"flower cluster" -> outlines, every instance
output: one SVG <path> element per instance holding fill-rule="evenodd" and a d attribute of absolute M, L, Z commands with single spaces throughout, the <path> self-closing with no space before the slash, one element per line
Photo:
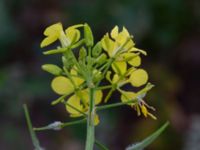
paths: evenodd
<path fill-rule="evenodd" d="M 54 92 L 61 96 L 58 99 L 53 101 L 52 105 L 63 103 L 67 111 L 71 117 L 79 117 L 92 115 L 93 121 L 96 126 L 99 122 L 99 118 L 96 111 L 102 102 L 107 102 L 110 98 L 114 91 L 118 91 L 121 95 L 121 103 L 130 106 L 136 110 L 138 115 L 142 114 L 146 117 L 149 116 L 154 119 L 157 118 L 147 110 L 149 109 L 154 110 L 154 108 L 148 105 L 143 99 L 148 91 L 154 86 L 148 82 L 148 74 L 144 69 L 140 68 L 141 62 L 141 54 L 146 56 L 146 52 L 135 47 L 135 44 L 132 37 L 124 26 L 120 32 L 118 26 L 114 27 L 111 32 L 106 34 L 100 41 L 94 44 L 93 34 L 88 24 L 80 24 L 71 26 L 64 30 L 61 23 L 57 23 L 50 26 L 44 31 L 45 38 L 41 43 L 41 47 L 45 47 L 58 41 L 62 44 L 55 49 L 44 52 L 45 55 L 57 54 L 61 54 L 61 59 L 63 64 L 62 68 L 54 64 L 43 64 L 42 69 L 54 75 L 55 76 L 51 82 L 51 86 Z M 123 90 L 123 85 L 129 84 L 136 88 L 140 87 L 140 90 L 136 92 Z M 108 80 L 108 85 L 100 85 L 103 79 Z M 108 95 L 104 95 L 103 90 L 109 89 Z M 112 105 L 111 103 L 106 105 Z"/>

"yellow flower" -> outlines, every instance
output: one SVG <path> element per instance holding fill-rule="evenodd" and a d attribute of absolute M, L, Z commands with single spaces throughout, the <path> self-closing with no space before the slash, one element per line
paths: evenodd
<path fill-rule="evenodd" d="M 44 47 L 49 45 L 56 41 L 56 40 L 60 38 L 61 34 L 65 34 L 63 32 L 63 28 L 61 23 L 58 23 L 54 24 L 46 28 L 44 32 L 44 35 L 47 36 L 41 43 L 41 47 Z"/>
<path fill-rule="evenodd" d="M 69 113 L 71 117 L 79 117 L 83 115 L 83 114 L 79 112 L 80 111 L 84 113 L 88 113 L 87 112 L 89 108 L 89 90 L 88 88 L 80 90 L 76 90 L 76 87 L 79 87 L 84 81 L 82 78 L 74 76 L 76 75 L 76 71 L 72 69 L 70 73 L 72 76 L 72 82 L 69 78 L 62 76 L 55 77 L 52 81 L 51 85 L 54 92 L 60 95 L 70 95 L 67 101 L 66 108 L 66 109 Z M 94 95 L 95 101 L 95 105 L 98 105 L 102 100 L 103 94 L 101 90 L 96 90 Z M 99 122 L 99 118 L 97 114 L 96 113 L 94 119 L 94 123 L 96 126 Z M 79 111 L 76 110 L 71 107 L 70 106 L 70 105 L 74 107 L 79 110 Z"/>
<path fill-rule="evenodd" d="M 110 36 L 111 34 L 111 38 L 110 38 L 108 33 L 105 35 L 101 41 L 103 49 L 108 53 L 109 57 L 114 58 L 115 58 L 115 60 L 112 65 L 113 70 L 118 74 L 124 75 L 123 74 L 126 72 L 127 68 L 127 63 L 132 66 L 135 67 L 136 67 L 140 66 L 141 62 L 141 57 L 140 59 L 139 53 L 144 53 L 142 54 L 146 55 L 146 52 L 142 50 L 135 48 L 135 44 L 131 38 L 130 34 L 129 33 L 125 27 L 124 26 L 121 32 L 119 32 L 118 26 L 115 26 L 112 30 Z"/>
<path fill-rule="evenodd" d="M 44 32 L 44 35 L 47 36 L 41 43 L 40 47 L 45 47 L 53 43 L 57 40 L 59 39 L 63 45 L 67 46 L 71 44 L 73 44 L 73 43 L 78 41 L 80 37 L 80 31 L 77 29 L 76 28 L 84 26 L 81 24 L 75 25 L 70 27 L 65 30 L 65 32 L 64 32 L 62 24 L 60 22 L 55 24 L 54 24 L 46 28 Z"/>
<path fill-rule="evenodd" d="M 74 94 L 71 96 L 70 97 L 67 101 L 67 103 L 73 106 L 79 110 L 83 112 L 87 112 L 89 107 L 89 91 L 88 89 L 84 89 L 84 90 L 79 91 Z M 70 107 L 71 106 L 66 105 L 66 109 L 70 114 L 71 117 L 78 117 L 84 115 L 79 112 Z M 94 98 L 95 96 L 95 105 L 98 105 L 102 100 L 102 98 L 103 94 L 101 90 L 97 90 L 95 93 Z"/>
<path fill-rule="evenodd" d="M 129 106 L 134 107 L 137 112 L 138 116 L 142 115 L 141 114 L 141 112 L 144 116 L 145 117 L 149 116 L 153 119 L 155 120 L 157 119 L 154 115 L 149 112 L 147 108 L 151 109 L 151 110 L 155 111 L 155 109 L 151 106 L 150 106 L 142 99 L 146 94 L 147 93 L 139 94 L 142 92 L 140 91 L 136 93 L 135 92 L 131 92 L 120 90 L 121 92 L 121 100 L 122 102 L 126 102 L 131 100 L 135 100 L 137 101 L 133 103 L 129 103 L 126 105 L 131 105 Z M 143 90 L 145 90 L 144 88 Z"/>
<path fill-rule="evenodd" d="M 112 57 L 113 57 L 119 52 L 119 48 L 130 38 L 130 36 L 126 28 L 124 26 L 123 29 L 120 33 L 118 30 L 118 26 L 116 26 L 112 29 L 111 34 L 111 38 L 110 38 L 108 33 L 104 36 L 102 40 L 101 39 L 102 47 L 103 47 L 105 51 L 107 51 L 109 56 Z M 127 51 L 133 47 L 135 46 L 134 42 L 130 39 L 127 44 L 122 48 L 124 49 L 120 51 Z"/>
<path fill-rule="evenodd" d="M 148 75 L 146 71 L 142 69 L 140 69 L 130 68 L 126 73 L 124 77 L 120 78 L 120 75 L 115 73 L 113 76 L 112 80 L 111 77 L 111 73 L 109 70 L 106 75 L 106 79 L 112 84 L 114 84 L 118 85 L 119 88 L 120 86 L 125 84 L 125 83 L 129 82 L 135 87 L 139 87 L 147 83 L 148 79 Z M 129 76 L 131 77 L 128 77 Z"/>
<path fill-rule="evenodd" d="M 117 89 L 118 89 L 125 84 L 129 82 L 129 79 L 121 78 L 120 77 L 118 74 L 114 74 L 111 80 L 111 71 L 108 71 L 106 75 L 106 79 L 113 85 L 115 85 Z"/>

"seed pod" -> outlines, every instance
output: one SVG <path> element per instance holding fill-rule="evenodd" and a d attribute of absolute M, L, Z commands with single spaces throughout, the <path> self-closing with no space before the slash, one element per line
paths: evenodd
<path fill-rule="evenodd" d="M 54 75 L 57 75 L 55 76 L 61 75 L 62 71 L 62 69 L 56 65 L 52 64 L 44 64 L 43 66 L 42 64 L 42 68 L 43 70 L 48 72 Z"/>
<path fill-rule="evenodd" d="M 92 55 L 93 57 L 97 57 L 101 54 L 102 50 L 101 42 L 99 42 L 93 47 L 92 51 Z"/>
<path fill-rule="evenodd" d="M 91 29 L 88 24 L 84 24 L 84 34 L 86 46 L 91 47 L 89 46 L 93 46 L 94 42 L 93 35 Z"/>

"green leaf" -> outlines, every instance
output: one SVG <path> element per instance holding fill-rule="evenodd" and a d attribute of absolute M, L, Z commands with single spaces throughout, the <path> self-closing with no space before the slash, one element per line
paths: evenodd
<path fill-rule="evenodd" d="M 55 105 L 59 103 L 64 101 L 64 98 L 69 94 L 66 94 L 62 96 L 51 102 L 51 105 Z"/>
<path fill-rule="evenodd" d="M 35 150 L 44 150 L 40 145 L 39 141 L 33 129 L 32 124 L 30 118 L 30 117 L 27 106 L 25 103 L 23 106 L 26 119 L 29 131 L 31 136 L 32 142 L 34 146 Z"/>
<path fill-rule="evenodd" d="M 142 141 L 138 143 L 132 145 L 126 148 L 126 150 L 142 150 L 153 142 L 166 128 L 169 124 L 168 120 L 167 122 L 156 131 L 152 134 L 146 138 Z"/>

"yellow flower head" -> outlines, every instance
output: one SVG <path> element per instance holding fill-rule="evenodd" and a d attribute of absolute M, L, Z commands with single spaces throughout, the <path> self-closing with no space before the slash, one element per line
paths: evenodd
<path fill-rule="evenodd" d="M 67 28 L 64 33 L 62 24 L 60 22 L 55 24 L 54 24 L 46 28 L 44 32 L 44 35 L 47 36 L 41 43 L 40 47 L 45 47 L 53 43 L 57 40 L 59 39 L 64 46 L 70 46 L 68 45 L 75 43 L 73 42 L 77 42 L 80 38 L 80 31 L 77 29 L 76 28 L 84 26 L 81 24 L 75 25 Z"/>
<path fill-rule="evenodd" d="M 124 46 L 124 51 L 125 51 L 134 46 L 135 45 L 134 43 L 130 38 L 130 36 L 126 28 L 124 26 L 123 29 L 120 33 L 118 30 L 119 30 L 117 25 L 112 29 L 111 34 L 111 38 L 110 38 L 108 33 L 104 36 L 102 40 L 101 39 L 102 46 L 104 49 L 104 50 L 108 52 L 108 54 L 110 57 L 114 57 L 116 55 L 119 50 L 119 49 L 123 44 Z M 128 41 L 126 45 L 124 45 L 127 40 Z M 129 41 L 128 39 L 130 39 Z"/>
<path fill-rule="evenodd" d="M 47 36 L 41 43 L 41 47 L 45 47 L 51 44 L 60 38 L 61 34 L 63 34 L 63 28 L 61 23 L 57 23 L 55 24 L 54 24 L 46 28 L 44 32 L 44 35 Z"/>
<path fill-rule="evenodd" d="M 142 50 L 136 48 L 134 43 L 129 33 L 125 27 L 124 26 L 121 32 L 119 32 L 118 26 L 115 26 L 112 30 L 110 34 L 111 37 L 110 38 L 108 32 L 103 38 L 101 41 L 102 46 L 105 51 L 107 52 L 110 57 L 114 57 L 115 59 L 115 60 L 112 65 L 112 70 L 113 68 L 114 72 L 120 75 L 122 75 L 126 73 L 127 69 L 127 63 L 133 67 L 137 67 L 140 66 L 141 62 L 141 57 L 138 55 L 141 53 L 145 55 L 146 55 L 146 52 Z"/>
<path fill-rule="evenodd" d="M 133 92 L 126 91 L 120 90 L 121 94 L 121 101 L 123 102 L 132 101 L 130 100 L 135 100 L 135 102 L 129 103 L 126 104 L 129 105 L 132 107 L 134 107 L 137 112 L 138 116 L 142 115 L 141 114 L 141 112 L 144 116 L 145 117 L 149 116 L 153 119 L 156 120 L 156 117 L 152 114 L 149 112 L 147 108 L 151 109 L 151 110 L 155 111 L 155 108 L 151 106 L 148 105 L 143 99 L 145 96 L 147 91 L 151 89 L 153 86 L 149 84 L 147 86 L 138 92 L 137 93 Z"/>
<path fill-rule="evenodd" d="M 71 95 L 66 102 L 66 110 L 69 112 L 71 117 L 79 117 L 83 115 L 82 112 L 83 113 L 87 113 L 89 106 L 89 91 L 88 89 L 84 89 L 76 91 L 75 92 L 76 87 L 78 87 L 85 81 L 79 77 L 73 77 L 72 78 L 73 82 L 69 79 L 63 76 L 57 76 L 59 77 L 55 77 L 52 81 L 52 83 L 51 85 L 54 92 L 60 95 Z M 95 93 L 94 98 L 95 96 L 95 105 L 97 105 L 102 101 L 103 95 L 102 91 L 100 90 L 96 90 Z M 96 113 L 94 120 L 95 124 L 97 125 L 99 122 L 99 118 Z M 73 68 L 70 73 L 74 76 L 77 74 L 75 70 Z M 72 106 L 76 108 L 77 109 L 75 109 L 69 106 Z M 80 113 L 81 111 L 82 113 Z M 80 111 L 77 111 L 78 110 Z"/>

